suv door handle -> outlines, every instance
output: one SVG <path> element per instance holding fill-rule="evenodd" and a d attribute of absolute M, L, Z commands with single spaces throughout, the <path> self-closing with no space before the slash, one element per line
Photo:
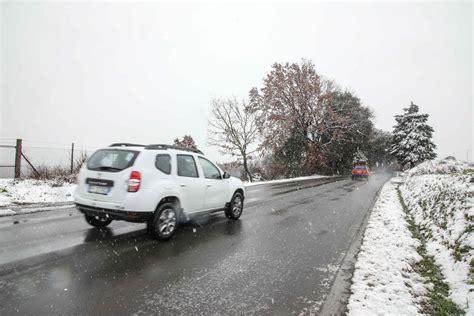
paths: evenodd
<path fill-rule="evenodd" d="M 181 187 L 186 187 L 186 184 L 180 184 Z"/>
<path fill-rule="evenodd" d="M 207 187 L 211 187 L 212 185 L 211 184 L 207 184 Z"/>

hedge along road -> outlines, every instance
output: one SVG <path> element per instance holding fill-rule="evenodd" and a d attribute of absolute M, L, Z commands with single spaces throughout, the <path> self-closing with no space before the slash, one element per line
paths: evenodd
<path fill-rule="evenodd" d="M 142 224 L 113 222 L 108 229 L 101 231 L 89 227 L 79 212 L 69 209 L 0 219 L 0 314 L 20 313 L 25 314 L 153 314 L 185 313 L 223 314 L 252 313 L 283 314 L 318 311 L 329 291 L 331 284 L 345 254 L 353 242 L 378 191 L 390 175 L 381 174 L 373 176 L 369 182 L 343 179 L 318 179 L 284 183 L 256 185 L 247 189 L 246 205 L 240 221 L 228 221 L 222 213 L 199 218 L 180 227 L 173 239 L 167 242 L 157 242 L 149 238 Z"/>

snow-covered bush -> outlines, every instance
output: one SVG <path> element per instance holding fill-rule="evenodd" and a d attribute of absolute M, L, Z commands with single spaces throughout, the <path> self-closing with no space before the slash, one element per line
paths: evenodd
<path fill-rule="evenodd" d="M 448 157 L 444 159 L 430 160 L 425 162 L 407 171 L 407 174 L 412 176 L 416 175 L 431 174 L 451 174 L 462 173 L 469 170 L 474 170 L 474 164 L 469 164 L 465 162 L 456 160 L 454 157 Z"/>

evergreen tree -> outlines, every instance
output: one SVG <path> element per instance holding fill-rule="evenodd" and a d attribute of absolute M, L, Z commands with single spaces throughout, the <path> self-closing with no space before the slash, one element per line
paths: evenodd
<path fill-rule="evenodd" d="M 355 165 L 359 164 L 363 164 L 363 165 L 368 163 L 368 160 L 366 156 L 363 152 L 358 149 L 355 154 L 354 158 L 353 159 L 353 164 Z"/>
<path fill-rule="evenodd" d="M 419 114 L 419 107 L 411 102 L 411 104 L 408 108 L 404 108 L 404 114 L 395 116 L 397 124 L 394 128 L 390 150 L 390 154 L 394 156 L 403 167 L 412 167 L 424 161 L 436 158 L 436 154 L 433 150 L 437 147 L 435 145 L 431 140 L 432 138 L 433 128 L 427 124 L 428 114 Z"/>
<path fill-rule="evenodd" d="M 384 166 L 390 165 L 394 161 L 394 157 L 390 155 L 390 149 L 392 136 L 390 132 L 387 132 L 382 130 L 374 129 L 369 138 L 367 154 L 368 162 L 371 167 Z"/>

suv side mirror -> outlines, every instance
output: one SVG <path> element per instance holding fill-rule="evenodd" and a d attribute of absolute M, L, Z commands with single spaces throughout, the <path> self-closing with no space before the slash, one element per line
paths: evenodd
<path fill-rule="evenodd" d="M 223 179 L 229 179 L 230 178 L 230 174 L 228 172 L 224 172 L 223 175 Z"/>

